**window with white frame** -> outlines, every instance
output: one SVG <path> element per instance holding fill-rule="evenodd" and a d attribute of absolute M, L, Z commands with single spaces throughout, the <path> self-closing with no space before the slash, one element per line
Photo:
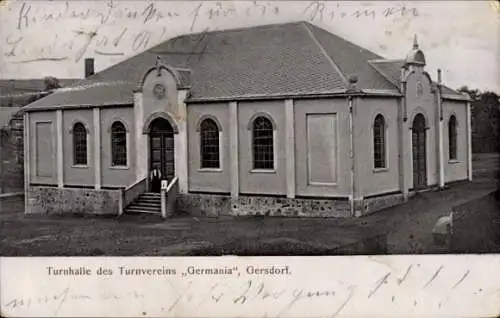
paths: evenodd
<path fill-rule="evenodd" d="M 374 168 L 379 169 L 386 168 L 386 146 L 385 133 L 386 125 L 384 117 L 379 113 L 375 118 L 374 122 L 373 127 L 374 163 Z"/>
<path fill-rule="evenodd" d="M 273 125 L 271 121 L 267 118 L 263 116 L 259 116 L 254 120 L 252 124 L 253 158 L 253 169 L 259 169 L 274 170 L 274 146 Z"/>
<path fill-rule="evenodd" d="M 207 118 L 202 121 L 200 125 L 200 154 L 201 156 L 200 165 L 202 169 L 205 168 L 216 169 L 220 168 L 219 129 L 217 125 L 213 119 Z"/>
<path fill-rule="evenodd" d="M 449 119 L 448 128 L 448 132 L 449 152 L 449 160 L 457 160 L 457 123 L 456 118 L 453 114 Z"/>
<path fill-rule="evenodd" d="M 112 166 L 127 166 L 127 132 L 125 127 L 123 123 L 119 121 L 115 121 L 111 127 L 111 148 Z"/>
<path fill-rule="evenodd" d="M 73 154 L 74 152 L 73 160 L 74 165 L 88 165 L 87 158 L 87 131 L 85 127 L 82 123 L 79 122 L 74 124 L 73 129 Z"/>

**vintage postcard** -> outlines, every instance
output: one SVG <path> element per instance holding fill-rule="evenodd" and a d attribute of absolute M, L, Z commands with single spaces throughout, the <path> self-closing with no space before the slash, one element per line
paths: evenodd
<path fill-rule="evenodd" d="M 0 311 L 4 317 L 497 317 L 500 313 L 500 139 L 500 3 L 496 1 L 124 1 L 2 0 L 0 6 Z"/>

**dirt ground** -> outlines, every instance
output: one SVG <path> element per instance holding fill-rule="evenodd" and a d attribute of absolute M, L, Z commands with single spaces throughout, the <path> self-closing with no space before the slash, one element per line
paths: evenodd
<path fill-rule="evenodd" d="M 199 218 L 186 217 L 163 221 L 154 216 L 127 216 L 119 218 L 84 216 L 61 216 L 27 215 L 4 211 L 0 215 L 0 256 L 105 255 L 115 256 L 124 255 L 168 256 L 187 255 L 308 255 L 367 254 L 462 253 L 477 253 L 500 252 L 500 204 L 491 193 L 498 187 L 495 177 L 499 167 L 500 156 L 495 154 L 474 156 L 474 182 L 455 185 L 443 191 L 420 193 L 405 204 L 361 218 L 345 219 L 245 217 Z M 439 246 L 433 240 L 431 229 L 438 218 L 448 214 L 451 209 L 455 211 L 453 240 L 450 246 Z"/>

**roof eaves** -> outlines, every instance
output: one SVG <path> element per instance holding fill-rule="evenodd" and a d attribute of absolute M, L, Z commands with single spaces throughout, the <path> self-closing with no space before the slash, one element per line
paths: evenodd
<path fill-rule="evenodd" d="M 252 101 L 259 100 L 282 99 L 316 98 L 329 97 L 340 97 L 356 95 L 359 96 L 376 96 L 399 97 L 403 96 L 398 92 L 388 90 L 370 89 L 366 89 L 350 92 L 346 89 L 337 89 L 339 90 L 334 90 L 322 92 L 300 93 L 267 94 L 254 94 L 233 96 L 213 97 L 198 97 L 185 99 L 186 103 L 220 102 L 239 101 Z"/>
<path fill-rule="evenodd" d="M 398 91 L 387 90 L 379 89 L 362 89 L 361 92 L 362 94 L 372 96 L 385 96 L 402 97 L 403 95 Z"/>
<path fill-rule="evenodd" d="M 443 94 L 442 97 L 443 99 L 448 100 L 466 101 L 471 101 L 473 100 L 464 95 L 457 95 Z"/>
<path fill-rule="evenodd" d="M 328 54 L 325 49 L 320 43 L 314 35 L 311 29 L 310 28 L 308 23 L 304 22 L 301 23 L 301 24 L 309 35 L 311 39 L 318 47 L 322 53 L 331 64 L 334 69 L 341 77 L 346 87 L 348 86 L 348 81 L 345 75 L 338 66 Z"/>
<path fill-rule="evenodd" d="M 130 107 L 134 105 L 132 104 L 121 102 L 114 102 L 112 103 L 106 103 L 97 105 L 91 104 L 70 104 L 51 106 L 35 106 L 29 105 L 22 107 L 22 110 L 28 112 L 44 111 L 48 111 L 64 109 L 88 109 L 92 108 L 111 107 Z"/>
<path fill-rule="evenodd" d="M 189 103 L 211 102 L 224 101 L 245 101 L 258 100 L 281 99 L 289 99 L 303 97 L 311 97 L 332 96 L 341 95 L 346 93 L 348 91 L 345 89 L 341 89 L 337 90 L 333 90 L 322 92 L 298 93 L 290 93 L 268 94 L 255 94 L 239 95 L 231 96 L 209 97 L 188 97 L 185 101 Z"/>

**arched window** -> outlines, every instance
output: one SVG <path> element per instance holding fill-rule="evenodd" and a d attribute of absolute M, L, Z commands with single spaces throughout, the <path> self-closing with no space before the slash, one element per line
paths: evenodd
<path fill-rule="evenodd" d="M 200 125 L 200 141 L 201 163 L 201 168 L 220 168 L 220 161 L 219 156 L 220 152 L 219 145 L 219 130 L 217 125 L 214 120 L 210 119 L 204 119 Z"/>
<path fill-rule="evenodd" d="M 379 168 L 386 168 L 386 151 L 385 128 L 385 121 L 383 116 L 380 114 L 375 117 L 373 128 L 374 144 L 374 168 L 378 169 Z"/>
<path fill-rule="evenodd" d="M 127 140 L 126 142 L 127 134 L 126 129 L 122 122 L 117 121 L 112 124 L 111 129 L 111 148 L 112 166 L 127 166 Z"/>
<path fill-rule="evenodd" d="M 73 142 L 74 158 L 73 156 L 74 165 L 88 165 L 87 158 L 87 131 L 85 127 L 82 123 L 75 123 L 73 127 Z"/>
<path fill-rule="evenodd" d="M 273 126 L 270 120 L 261 116 L 256 118 L 253 122 L 252 126 L 253 142 L 253 169 L 274 169 L 274 149 Z"/>
<path fill-rule="evenodd" d="M 452 115 L 449 120 L 448 127 L 448 131 L 449 151 L 449 159 L 452 160 L 456 160 L 457 158 L 457 125 L 456 116 Z"/>

